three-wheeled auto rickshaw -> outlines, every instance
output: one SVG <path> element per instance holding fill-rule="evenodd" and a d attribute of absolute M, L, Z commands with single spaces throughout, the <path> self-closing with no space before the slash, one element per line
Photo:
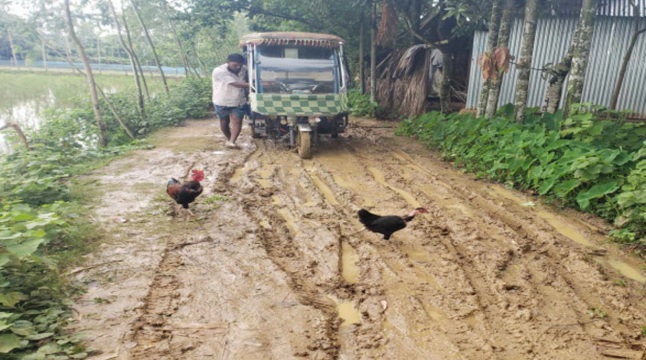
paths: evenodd
<path fill-rule="evenodd" d="M 249 122 L 254 138 L 270 138 L 288 141 L 290 146 L 295 147 L 302 158 L 312 158 L 312 146 L 317 146 L 320 134 L 328 134 L 334 138 L 344 131 L 348 123 L 348 118 L 346 93 L 348 76 L 343 60 L 343 40 L 335 35 L 295 32 L 268 32 L 244 35 L 239 42 L 247 59 L 250 86 L 249 99 L 251 110 Z"/>

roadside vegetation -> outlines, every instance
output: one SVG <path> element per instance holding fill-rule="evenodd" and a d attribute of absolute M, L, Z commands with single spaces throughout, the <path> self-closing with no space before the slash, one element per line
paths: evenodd
<path fill-rule="evenodd" d="M 469 114 L 460 115 L 456 113 L 447 115 L 433 112 L 411 118 L 401 123 L 397 134 L 416 137 L 429 147 L 439 150 L 445 159 L 479 177 L 504 183 L 511 188 L 530 190 L 533 194 L 544 196 L 558 206 L 570 207 L 597 215 L 614 223 L 616 229 L 610 233 L 615 241 L 629 246 L 642 256 L 646 255 L 646 141 L 646 126 L 642 123 L 625 122 L 624 114 L 616 112 L 600 112 L 598 108 L 587 105 L 576 105 L 566 119 L 561 118 L 563 113 L 535 115 L 535 108 L 525 112 L 526 120 L 523 124 L 514 121 L 513 106 L 502 107 L 493 118 L 477 118 Z"/>
<path fill-rule="evenodd" d="M 84 358 L 92 351 L 83 347 L 80 336 L 64 332 L 65 322 L 71 316 L 69 299 L 83 291 L 68 279 L 66 273 L 80 262 L 82 254 L 92 250 L 100 235 L 85 216 L 93 196 L 89 185 L 75 180 L 76 176 L 97 168 L 133 149 L 150 146 L 141 137 L 156 129 L 175 125 L 188 118 L 203 118 L 209 115 L 208 107 L 210 90 L 208 82 L 192 79 L 171 83 L 169 95 L 164 94 L 152 97 L 148 104 L 146 120 L 140 117 L 131 90 L 116 91 L 108 96 L 118 114 L 127 120 L 126 125 L 138 136 L 134 141 L 125 135 L 113 115 L 107 113 L 105 120 L 111 135 L 108 148 L 96 147 L 97 130 L 89 100 L 75 97 L 71 107 L 52 108 L 44 112 L 45 120 L 40 129 L 28 134 L 31 151 L 16 143 L 13 153 L 1 157 L 0 211 L 0 355 L 4 359 Z"/>

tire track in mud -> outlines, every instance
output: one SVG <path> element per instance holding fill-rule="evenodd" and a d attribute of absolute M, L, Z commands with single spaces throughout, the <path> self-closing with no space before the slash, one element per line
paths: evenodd
<path fill-rule="evenodd" d="M 538 294 L 528 294 L 515 304 L 504 304 L 501 309 L 490 311 L 491 305 L 500 303 L 500 298 L 505 298 L 506 292 L 526 289 L 535 290 L 540 288 L 527 281 L 532 279 L 531 272 L 527 272 L 523 275 L 512 276 L 507 284 L 498 279 L 505 270 L 519 263 L 518 259 L 526 260 L 535 254 L 531 249 L 532 243 L 538 239 L 544 231 L 547 236 L 548 240 L 542 240 L 539 244 L 549 249 L 541 251 L 540 255 L 545 255 L 548 263 L 547 268 L 560 277 L 556 282 L 560 281 L 559 288 L 568 291 L 578 305 L 572 307 L 581 309 L 571 316 L 575 324 L 585 324 L 591 321 L 584 321 L 584 312 L 600 302 L 592 300 L 595 287 L 583 288 L 577 285 L 577 281 L 560 264 L 560 259 L 564 257 L 573 257 L 572 252 L 555 249 L 550 241 L 555 231 L 547 232 L 544 227 L 538 229 L 523 225 L 523 219 L 531 224 L 533 219 L 522 218 L 517 220 L 502 208 L 493 205 L 491 201 L 484 200 L 481 196 L 460 186 L 450 186 L 440 181 L 450 192 L 447 198 L 460 200 L 467 204 L 471 203 L 480 208 L 482 217 L 485 221 L 483 230 L 473 227 L 468 224 L 462 224 L 466 230 L 462 230 L 453 221 L 441 216 L 444 208 L 439 212 L 433 212 L 433 221 L 439 220 L 439 224 L 451 225 L 451 231 L 450 242 L 446 243 L 446 248 L 454 251 L 456 261 L 461 264 L 462 269 L 469 279 L 469 284 L 476 289 L 476 295 L 481 299 L 477 302 L 482 304 L 480 312 L 486 316 L 489 311 L 492 315 L 484 319 L 485 330 L 490 333 L 492 329 L 494 336 L 500 340 L 516 334 L 506 334 L 495 330 L 506 328 L 510 325 L 496 320 L 496 314 L 509 316 L 508 305 L 514 305 L 519 308 L 515 318 L 526 318 L 535 322 L 535 317 L 539 315 L 535 298 Z M 400 184 L 410 183 L 416 199 L 421 199 L 419 190 L 429 196 L 434 195 L 423 186 L 416 186 L 410 181 L 395 174 L 406 174 L 401 168 L 409 166 L 421 170 L 425 170 L 413 163 L 405 161 L 395 165 L 396 169 L 387 170 L 386 173 L 391 174 L 393 183 Z M 488 263 L 498 264 L 492 269 L 487 269 L 485 262 L 474 262 L 470 259 L 489 253 L 493 250 L 499 253 L 498 259 Z M 502 242 L 493 242 L 493 246 L 488 251 L 478 250 L 476 246 L 481 240 L 492 237 L 507 240 Z M 526 335 L 530 339 L 525 344 L 514 357 L 526 352 L 530 353 L 536 351 L 540 354 L 545 349 L 536 349 L 530 335 Z M 609 338 L 617 339 L 612 334 L 617 335 L 621 332 L 597 332 L 596 337 L 603 342 Z M 506 354 L 497 354 L 496 358 L 504 358 L 510 354 L 509 347 L 516 345 L 511 341 L 508 345 L 503 346 Z M 577 358 L 586 353 L 571 351 L 561 354 L 573 358 Z M 365 158 L 365 154 L 371 154 L 373 149 L 362 147 L 359 158 Z M 388 168 L 390 162 L 383 158 L 381 162 L 372 162 Z M 623 346 L 630 348 L 635 346 L 629 341 L 625 341 Z M 358 154 L 353 148 L 355 144 L 347 146 L 351 153 Z M 385 147 L 386 152 L 392 151 L 397 155 L 398 151 L 392 148 Z M 417 204 L 408 200 L 406 195 L 401 197 L 413 206 Z M 639 309 L 630 315 L 639 319 Z M 594 335 L 584 332 L 583 336 L 591 339 Z M 610 300 L 617 300 L 623 296 L 614 295 Z M 442 199 L 434 196 L 430 200 L 436 202 Z M 599 356 L 599 352 L 591 352 L 590 356 Z M 526 332 L 542 333 L 541 329 Z M 428 176 L 433 176 L 427 171 L 420 171 Z M 593 272 L 595 267 L 588 267 L 588 272 Z M 402 160 L 401 153 L 394 157 Z M 549 359 L 554 353 L 544 357 Z M 465 211 L 466 215 L 474 211 Z M 521 287 L 513 283 L 520 282 Z M 544 299 L 550 296 L 538 296 Z M 626 309 L 625 304 L 619 308 Z M 462 204 L 457 208 L 465 208 Z M 470 270 L 475 264 L 476 268 Z M 483 274 L 489 274 L 487 278 Z M 531 274 L 527 280 L 527 274 Z M 551 325 L 548 329 L 555 327 Z M 550 295 L 554 299 L 554 294 Z"/>
<path fill-rule="evenodd" d="M 185 259 L 179 250 L 186 246 L 211 241 L 208 237 L 196 242 L 189 242 L 191 238 L 199 236 L 203 231 L 202 226 L 184 220 L 181 224 L 184 233 L 181 237 L 176 234 L 169 234 L 165 239 L 165 247 L 155 270 L 151 284 L 140 308 L 138 318 L 133 322 L 128 337 L 131 344 L 135 345 L 129 353 L 130 358 L 137 359 L 145 359 L 156 358 L 161 359 L 177 357 L 178 349 L 173 348 L 172 340 L 174 335 L 174 329 L 168 322 L 180 307 L 182 302 L 181 295 L 182 281 L 178 275 L 185 263 Z M 194 160 L 186 167 L 182 181 L 186 180 L 190 171 L 197 164 L 202 164 L 201 168 L 206 169 L 227 166 L 228 163 L 221 164 L 216 161 L 204 161 L 209 156 L 205 153 L 198 153 L 193 156 Z M 182 214 L 175 213 L 179 217 L 169 221 L 180 221 Z M 216 182 L 220 171 L 215 176 Z M 177 208 L 171 210 L 175 212 Z"/>
<path fill-rule="evenodd" d="M 564 257 L 589 271 L 596 271 L 594 267 L 587 265 L 558 232 L 541 223 L 538 217 L 513 214 L 507 209 L 494 203 L 499 199 L 483 196 L 484 186 L 478 188 L 479 194 L 461 185 L 449 185 L 445 174 L 433 174 L 401 150 L 371 141 L 341 140 L 332 147 L 326 147 L 311 162 L 282 158 L 305 168 L 310 188 L 314 187 L 338 220 L 340 244 L 338 250 L 343 257 L 342 243 L 346 242 L 360 253 L 360 280 L 358 284 L 344 285 L 362 315 L 360 330 L 342 334 L 342 354 L 350 357 L 402 355 L 408 347 L 410 355 L 431 358 L 479 358 L 484 354 L 496 358 L 555 358 L 600 357 L 604 350 L 595 350 L 591 344 L 605 344 L 628 349 L 642 346 L 621 338 L 622 331 L 611 330 L 605 319 L 590 319 L 586 312 L 599 304 L 594 295 L 595 278 L 587 288 L 579 285 L 580 280 L 560 263 Z M 392 243 L 382 243 L 372 234 L 365 233 L 348 237 L 349 230 L 359 226 L 357 221 L 342 220 L 353 219 L 358 208 L 367 204 L 376 209 L 390 201 L 398 208 L 430 203 L 432 223 L 413 223 L 406 231 L 414 234 L 414 238 L 403 232 Z M 410 282 L 405 288 L 412 311 L 397 326 L 390 323 L 380 304 L 385 297 L 398 300 L 379 277 L 391 273 L 397 281 Z M 417 337 L 406 331 L 421 323 L 413 316 L 420 314 L 427 320 L 415 349 L 387 333 L 399 331 L 399 335 Z M 567 330 L 568 336 L 547 337 L 548 332 L 561 328 L 578 327 L 578 331 Z M 400 342 L 388 350 L 368 350 L 385 345 L 391 340 Z M 448 268 L 455 274 L 448 275 L 432 263 Z M 391 159 L 368 154 L 394 153 Z M 614 301 L 621 297 L 604 294 Z M 639 321 L 639 310 L 631 314 Z M 403 190 L 401 184 L 409 185 L 411 189 Z M 537 271 L 524 263 L 537 265 Z M 416 245 L 414 239 L 424 239 Z M 324 224 L 325 219 L 316 219 Z"/>
<path fill-rule="evenodd" d="M 259 149 L 249 160 L 244 168 L 239 168 L 227 184 L 235 186 L 237 182 L 248 185 L 254 183 L 252 191 L 242 190 L 246 194 L 243 201 L 243 208 L 248 217 L 259 225 L 256 233 L 269 257 L 287 277 L 289 286 L 296 294 L 300 303 L 321 311 L 324 317 L 317 327 L 316 339 L 308 346 L 308 350 L 314 352 L 323 352 L 328 359 L 338 359 L 339 345 L 337 335 L 339 323 L 333 301 L 328 297 L 335 282 L 332 269 L 336 267 L 336 258 L 317 256 L 323 253 L 333 251 L 336 244 L 333 236 L 328 236 L 325 244 L 319 247 L 314 246 L 310 249 L 298 245 L 302 233 L 313 234 L 317 230 L 308 225 L 307 220 L 296 218 L 303 215 L 307 218 L 313 218 L 311 213 L 301 214 L 296 211 L 297 207 L 311 205 L 305 189 L 301 188 L 302 176 L 297 184 L 285 182 L 286 178 L 280 165 L 280 161 L 293 161 L 293 154 L 285 153 L 285 149 L 273 150 L 264 143 L 259 143 Z M 294 176 L 298 178 L 298 174 L 289 174 Z"/>
<path fill-rule="evenodd" d="M 625 287 L 611 285 L 616 275 L 594 260 L 605 259 L 596 226 L 574 216 L 559 215 L 539 205 L 534 209 L 519 205 L 528 199 L 496 186 L 473 180 L 432 157 L 427 150 L 409 140 L 393 138 L 388 132 L 351 128 L 347 137 L 323 142 L 313 160 L 306 161 L 270 141 L 255 141 L 256 148 L 219 161 L 207 160 L 214 176 L 209 179 L 209 192 L 225 195 L 231 199 L 225 208 L 208 212 L 206 219 L 188 225 L 181 237 L 173 232 L 161 237 L 166 245 L 131 333 L 131 358 L 233 358 L 388 359 L 602 359 L 608 357 L 642 359 L 646 345 L 638 331 L 646 322 L 645 296 L 640 285 L 628 279 Z M 362 228 L 355 214 L 362 207 L 380 214 L 403 214 L 421 204 L 431 213 L 417 218 L 388 242 Z M 208 319 L 218 330 L 203 331 L 182 340 L 187 325 L 203 324 L 211 314 L 196 308 L 204 298 L 226 314 Z M 216 299 L 206 297 L 204 291 L 202 281 L 226 281 Z M 572 233 L 553 227 L 560 222 L 584 234 L 581 244 L 571 241 Z M 271 338 L 266 332 L 287 327 L 287 333 Z M 220 245 L 197 243 L 207 235 Z M 286 295 L 266 293 L 286 286 Z M 236 308 L 238 301 L 260 309 Z M 221 265 L 211 263 L 221 256 L 229 258 Z M 232 292 L 238 280 L 245 291 Z M 231 230 L 217 228 L 234 222 Z M 267 324 L 249 328 L 257 320 Z M 222 344 L 212 344 L 214 335 Z M 288 321 L 301 321 L 290 327 Z"/>
<path fill-rule="evenodd" d="M 467 332 L 469 337 L 477 340 L 482 348 L 491 341 L 487 337 L 478 335 L 471 329 L 459 326 L 451 330 L 449 335 L 438 334 L 441 328 L 435 324 L 449 321 L 449 316 L 438 308 L 434 300 L 443 295 L 443 290 L 433 273 L 419 264 L 447 260 L 436 257 L 432 259 L 430 254 L 438 253 L 420 251 L 414 248 L 409 248 L 407 253 L 403 253 L 397 248 L 404 244 L 399 240 L 385 242 L 373 234 L 364 234 L 362 238 L 354 241 L 354 246 L 362 246 L 358 243 L 367 239 L 374 244 L 373 257 L 384 257 L 386 268 L 395 276 L 395 281 L 407 283 L 402 287 L 398 287 L 406 294 L 401 298 L 390 296 L 395 304 L 408 302 L 409 313 L 403 316 L 403 320 L 408 326 L 400 325 L 401 329 L 414 329 L 423 335 L 417 336 L 409 332 L 408 336 L 413 337 L 417 351 L 411 355 L 432 358 L 458 358 L 461 350 L 458 344 Z M 399 197 L 407 207 L 417 207 L 427 201 L 418 193 L 413 193 L 391 184 L 381 170 L 379 162 L 359 154 L 351 145 L 344 144 L 345 151 L 352 157 L 342 160 L 347 163 L 354 163 L 352 167 L 366 174 L 366 178 L 362 180 L 364 184 L 371 182 L 381 191 L 358 192 L 363 198 L 372 197 L 382 207 L 389 202 L 402 203 L 393 200 Z M 425 230 L 425 234 L 416 236 L 426 236 L 430 239 L 439 239 L 444 248 L 440 253 L 447 253 L 456 248 L 450 244 L 450 233 L 446 228 L 436 225 Z M 383 336 L 383 328 L 388 326 L 386 317 L 374 322 L 371 331 L 375 337 Z M 464 304 L 470 314 L 479 308 L 478 299 Z M 419 223 L 413 222 L 407 230 L 420 228 Z M 400 351 L 392 349 L 390 354 L 382 354 L 386 356 L 396 356 Z M 396 235 L 395 239 L 403 237 L 407 234 L 403 231 Z M 419 315 L 426 320 L 420 324 L 415 315 Z M 381 292 L 389 292 L 386 286 L 380 285 Z M 356 217 L 356 212 L 352 211 L 345 216 Z M 475 294 L 478 292 L 466 289 L 465 293 Z M 379 210 L 379 205 L 374 211 L 383 214 L 385 210 Z M 401 344 L 396 346 L 413 347 L 409 345 Z M 408 211 L 404 206 L 399 212 Z M 348 204 L 348 207 L 356 206 L 360 204 Z M 412 261 L 410 257 L 415 258 L 420 261 Z M 462 278 L 460 282 L 464 284 L 466 279 Z M 426 349 L 425 354 L 418 349 Z M 333 168 L 327 171 L 333 172 Z M 390 176 L 391 172 L 385 172 Z M 378 311 L 375 315 L 380 315 Z"/>
<path fill-rule="evenodd" d="M 622 289 L 600 292 L 598 288 L 606 280 L 603 268 L 585 257 L 591 254 L 599 253 L 599 248 L 588 240 L 583 242 L 569 234 L 551 226 L 549 217 L 528 215 L 518 206 L 523 200 L 503 192 L 506 198 L 513 198 L 515 202 L 504 204 L 495 204 L 495 199 L 488 197 L 485 186 L 478 186 L 472 190 L 462 187 L 455 188 L 454 197 L 467 199 L 482 210 L 487 221 L 502 223 L 499 233 L 513 242 L 513 248 L 508 261 L 499 265 L 497 271 L 490 272 L 495 276 L 490 281 L 500 288 L 515 291 L 522 289 L 528 292 L 520 304 L 532 304 L 525 308 L 531 313 L 526 313 L 535 323 L 542 312 L 550 313 L 550 308 L 538 306 L 538 302 L 549 300 L 568 305 L 572 309 L 552 307 L 551 315 L 555 318 L 559 318 L 564 310 L 572 312 L 570 325 L 581 327 L 581 336 L 597 346 L 599 351 L 590 356 L 603 354 L 609 342 L 615 346 L 624 347 L 628 352 L 635 347 L 633 340 L 624 335 L 632 330 L 623 324 L 622 316 L 629 316 L 643 321 L 644 304 L 625 302 L 628 294 Z M 619 318 L 615 317 L 591 320 L 587 312 L 602 307 L 611 310 L 615 314 L 621 314 Z M 560 326 L 554 326 L 552 319 L 548 319 L 540 328 L 532 329 L 535 337 L 540 337 L 550 330 Z M 541 353 L 537 340 L 529 335 L 532 345 L 527 351 Z M 643 298 L 643 294 L 633 292 L 631 298 L 636 299 Z M 518 275 L 509 270 L 515 267 L 522 267 Z M 580 352 L 571 352 L 572 357 L 582 356 Z M 537 271 L 525 264 L 536 264 Z M 604 331 L 597 331 L 594 326 L 602 327 Z M 632 311 L 625 311 L 633 307 L 637 307 Z M 576 241 L 587 247 L 579 246 Z"/>

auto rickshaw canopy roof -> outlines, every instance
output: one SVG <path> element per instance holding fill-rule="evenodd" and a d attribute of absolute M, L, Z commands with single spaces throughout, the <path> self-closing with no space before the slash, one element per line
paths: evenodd
<path fill-rule="evenodd" d="M 315 33 L 299 32 L 265 32 L 261 33 L 253 33 L 242 36 L 240 42 L 240 46 L 244 46 L 248 44 L 263 45 L 297 45 L 330 48 L 337 48 L 344 43 L 343 39 L 335 35 Z"/>

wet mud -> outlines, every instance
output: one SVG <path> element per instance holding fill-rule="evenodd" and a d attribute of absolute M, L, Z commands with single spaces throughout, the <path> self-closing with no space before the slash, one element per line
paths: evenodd
<path fill-rule="evenodd" d="M 301 160 L 295 152 L 268 140 L 253 140 L 244 134 L 239 151 L 226 149 L 213 120 L 188 122 L 186 127 L 168 129 L 155 135 L 156 149 L 135 152 L 92 174 L 103 195 L 92 215 L 107 234 L 99 251 L 87 258 L 88 269 L 73 275 L 88 286 L 88 292 L 76 302 L 77 316 L 70 329 L 85 333 L 89 345 L 100 352 L 94 359 L 602 359 L 609 358 L 644 359 L 646 344 L 641 328 L 646 325 L 646 281 L 643 263 L 624 254 L 603 235 L 608 225 L 591 216 L 544 205 L 537 198 L 474 178 L 453 168 L 414 140 L 397 137 L 381 122 L 353 118 L 349 130 L 337 139 L 323 138 L 312 160 Z M 379 214 L 406 214 L 419 205 L 429 209 L 388 241 L 362 228 L 355 213 L 362 207 Z M 164 189 L 168 177 L 184 178 L 193 167 L 205 170 L 204 192 L 191 207 L 196 217 L 175 209 Z"/>

